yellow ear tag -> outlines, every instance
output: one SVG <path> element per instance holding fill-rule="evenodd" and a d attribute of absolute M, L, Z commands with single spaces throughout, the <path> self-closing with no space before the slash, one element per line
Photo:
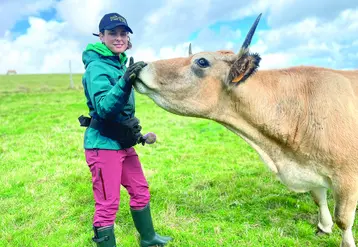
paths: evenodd
<path fill-rule="evenodd" d="M 240 81 L 244 76 L 244 73 L 240 75 L 232 80 L 232 82 L 236 83 Z"/>

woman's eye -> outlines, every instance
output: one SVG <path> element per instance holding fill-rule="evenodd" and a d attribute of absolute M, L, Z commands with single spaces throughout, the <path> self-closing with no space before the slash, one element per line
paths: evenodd
<path fill-rule="evenodd" d="M 208 59 L 207 61 L 205 58 L 201 58 L 196 60 L 197 65 L 198 65 L 203 68 L 209 67 L 210 63 L 209 65 Z"/>

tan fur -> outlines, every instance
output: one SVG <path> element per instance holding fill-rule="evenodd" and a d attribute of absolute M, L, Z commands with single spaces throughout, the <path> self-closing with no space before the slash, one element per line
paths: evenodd
<path fill-rule="evenodd" d="M 342 230 L 342 246 L 355 246 L 351 230 L 358 196 L 358 70 L 344 71 L 315 67 L 302 66 L 283 69 L 259 71 L 235 87 L 228 87 L 227 80 L 231 66 L 238 56 L 226 51 L 197 53 L 188 58 L 178 58 L 153 62 L 143 69 L 135 86 L 138 92 L 148 95 L 161 107 L 176 114 L 211 119 L 222 124 L 246 140 L 261 156 L 263 160 L 279 179 L 291 189 L 300 192 L 311 191 L 313 197 L 320 210 L 318 227 L 322 232 L 330 233 L 333 223 L 326 203 L 326 189 L 332 189 L 335 199 L 335 217 L 337 224 Z M 206 58 L 210 63 L 210 68 L 200 68 L 194 63 L 197 58 Z"/>

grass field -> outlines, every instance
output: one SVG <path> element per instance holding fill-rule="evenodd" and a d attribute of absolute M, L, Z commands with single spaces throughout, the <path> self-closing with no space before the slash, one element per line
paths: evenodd
<path fill-rule="evenodd" d="M 148 180 L 152 197 L 151 205 L 155 227 L 160 234 L 173 236 L 174 240 L 169 246 L 191 247 L 242 246 L 339 246 L 340 238 L 339 228 L 335 225 L 333 234 L 329 236 L 315 236 L 317 209 L 309 194 L 295 194 L 281 184 L 261 161 L 256 153 L 241 139 L 217 123 L 199 119 L 177 116 L 164 111 L 143 95 L 136 94 L 137 116 L 142 122 L 143 132 L 154 131 L 159 138 L 156 144 L 136 147 Z M 68 89 L 69 83 L 68 75 L 18 75 L 14 76 L 0 76 L 0 168 L 0 246 L 25 247 L 95 246 L 92 242 L 92 217 L 94 209 L 90 174 L 84 158 L 83 143 L 83 128 L 79 127 L 77 116 L 87 113 L 81 85 L 81 75 L 74 75 L 76 89 Z M 137 234 L 130 216 L 128 195 L 123 187 L 115 228 L 118 246 L 127 247 L 138 246 Z M 330 209 L 334 203 L 329 195 Z"/>

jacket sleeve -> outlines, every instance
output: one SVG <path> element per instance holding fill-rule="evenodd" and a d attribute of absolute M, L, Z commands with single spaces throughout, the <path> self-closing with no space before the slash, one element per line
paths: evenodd
<path fill-rule="evenodd" d="M 113 117 L 122 110 L 127 103 L 132 89 L 131 85 L 127 85 L 126 84 L 122 76 L 113 86 L 110 81 L 110 76 L 106 73 L 106 69 L 104 65 L 99 63 L 95 63 L 86 71 L 87 75 L 87 87 L 88 93 L 94 108 L 97 113 L 100 117 L 104 119 L 108 119 Z"/>

